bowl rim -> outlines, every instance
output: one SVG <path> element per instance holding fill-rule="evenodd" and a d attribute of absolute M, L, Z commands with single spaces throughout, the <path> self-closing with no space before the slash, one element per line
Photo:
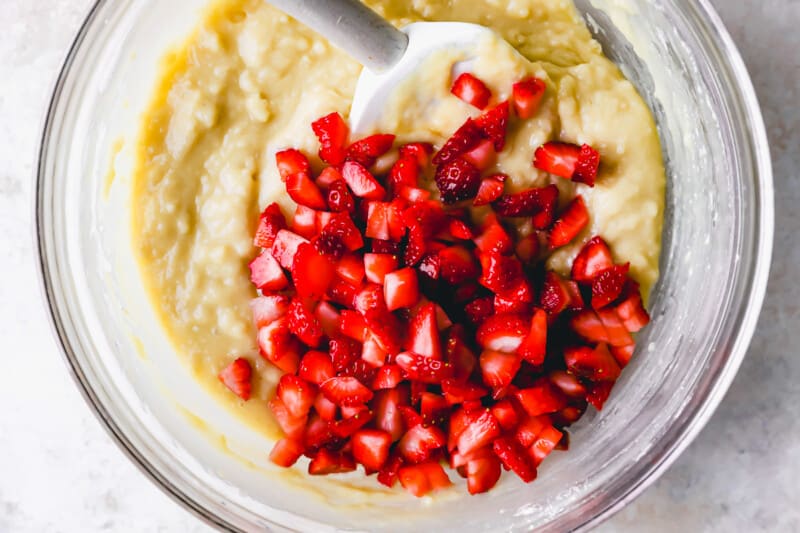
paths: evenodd
<path fill-rule="evenodd" d="M 701 405 L 697 408 L 675 440 L 665 449 L 656 462 L 641 471 L 638 480 L 595 515 L 587 518 L 576 530 L 592 529 L 608 519 L 638 497 L 668 469 L 694 440 L 707 423 L 726 394 L 743 361 L 755 331 L 766 293 L 772 259 L 774 235 L 774 184 L 772 164 L 766 129 L 757 95 L 743 58 L 721 18 L 709 0 L 696 0 L 695 6 L 711 33 L 711 37 L 730 63 L 731 72 L 737 83 L 746 116 L 752 128 L 749 133 L 754 159 L 753 170 L 758 177 L 757 198 L 758 216 L 755 220 L 756 226 L 751 284 L 743 305 L 738 331 L 726 363 Z M 92 412 L 116 445 L 141 472 L 174 501 L 207 524 L 223 530 L 236 531 L 240 530 L 198 502 L 164 476 L 139 452 L 105 408 L 88 381 L 65 332 L 64 319 L 56 301 L 55 289 L 49 270 L 42 215 L 43 185 L 46 173 L 46 162 L 57 108 L 68 76 L 71 71 L 78 53 L 101 10 L 110 0 L 95 0 L 81 24 L 60 68 L 44 116 L 35 167 L 33 205 L 34 220 L 33 234 L 40 290 L 48 311 L 50 327 L 61 349 L 61 354 L 73 380 Z"/>

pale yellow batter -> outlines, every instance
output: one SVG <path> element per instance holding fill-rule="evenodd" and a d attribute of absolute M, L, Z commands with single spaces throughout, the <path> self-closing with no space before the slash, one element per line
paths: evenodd
<path fill-rule="evenodd" d="M 179 353 L 185 355 L 197 377 L 242 416 L 270 437 L 279 435 L 266 407 L 277 374 L 257 354 L 248 302 L 256 294 L 249 281 L 247 264 L 255 254 L 251 238 L 259 209 L 275 198 L 293 210 L 278 178 L 273 153 L 290 145 L 315 155 L 318 147 L 309 123 L 334 110 L 346 116 L 360 66 L 317 35 L 259 0 L 225 0 L 215 3 L 199 29 L 182 48 L 167 58 L 162 80 L 144 117 L 138 148 L 133 201 L 133 242 L 152 301 Z M 548 82 L 548 92 L 536 117 L 509 131 L 509 144 L 498 160 L 498 170 L 511 175 L 510 191 L 546 184 L 551 178 L 531 166 L 534 149 L 550 139 L 589 144 L 601 152 L 603 164 L 594 190 L 556 178 L 564 202 L 577 192 L 586 196 L 593 225 L 583 238 L 599 233 L 609 242 L 618 261 L 630 261 L 632 274 L 648 293 L 658 276 L 665 179 L 659 140 L 651 114 L 639 95 L 614 64 L 604 57 L 569 0 L 367 0 L 369 5 L 398 26 L 421 20 L 478 22 L 495 30 L 530 61 L 521 61 L 492 42 L 483 42 L 473 71 L 502 99 L 507 97 L 513 82 L 530 73 Z M 474 110 L 449 94 L 451 57 L 440 55 L 392 97 L 379 127 L 406 140 L 428 140 L 440 145 Z M 257 364 L 254 399 L 241 403 L 215 379 L 220 369 L 241 353 Z M 580 241 L 557 252 L 550 260 L 551 268 L 567 273 Z M 422 104 L 434 95 L 440 104 L 432 114 Z"/>

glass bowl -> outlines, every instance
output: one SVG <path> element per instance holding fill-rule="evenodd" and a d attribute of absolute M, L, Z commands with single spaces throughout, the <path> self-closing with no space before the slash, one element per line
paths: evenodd
<path fill-rule="evenodd" d="M 564 531 L 591 527 L 621 508 L 658 477 L 698 433 L 724 395 L 747 350 L 765 293 L 773 236 L 773 194 L 769 152 L 759 106 L 743 62 L 713 9 L 705 0 L 577 1 L 594 34 L 643 94 L 656 115 L 669 172 L 661 279 L 651 301 L 653 324 L 640 336 L 639 349 L 603 412 L 589 414 L 572 429 L 572 449 L 547 460 L 536 482 L 526 486 L 507 475 L 490 494 L 470 498 L 455 496 L 418 500 L 400 493 L 394 498 L 379 498 L 355 491 L 343 497 L 309 490 L 301 474 L 279 476 L 267 461 L 268 443 L 221 410 L 191 379 L 158 325 L 141 284 L 128 242 L 131 144 L 154 82 L 158 60 L 169 46 L 182 40 L 197 22 L 207 0 L 99 0 L 92 9 L 69 54 L 55 88 L 42 139 L 36 190 L 36 226 L 44 291 L 68 365 L 91 408 L 129 457 L 168 494 L 209 523 L 228 530 L 429 530 L 440 529 Z"/>

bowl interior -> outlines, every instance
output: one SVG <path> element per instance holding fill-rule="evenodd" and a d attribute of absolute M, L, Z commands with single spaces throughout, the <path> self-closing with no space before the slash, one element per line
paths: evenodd
<path fill-rule="evenodd" d="M 124 0 L 98 3 L 77 41 L 58 86 L 45 133 L 39 171 L 37 218 L 45 286 L 57 329 L 71 365 L 86 396 L 121 445 L 145 471 L 175 497 L 211 522 L 232 529 L 262 527 L 314 530 L 398 528 L 398 516 L 408 528 L 452 528 L 454 516 L 477 531 L 502 528 L 568 530 L 595 522 L 635 495 L 695 434 L 718 402 L 744 354 L 763 296 L 771 244 L 771 181 L 760 115 L 741 62 L 704 2 L 672 0 L 636 2 L 622 10 L 620 2 L 578 0 L 578 5 L 608 54 L 635 83 L 657 116 L 668 170 L 668 191 L 661 280 L 651 300 L 653 323 L 640 337 L 638 352 L 602 413 L 590 413 L 572 429 L 572 450 L 547 461 L 536 483 L 524 485 L 508 475 L 492 493 L 466 501 L 452 492 L 435 501 L 413 499 L 403 495 L 373 496 L 355 488 L 339 494 L 317 490 L 301 474 L 279 476 L 266 460 L 270 444 L 219 408 L 194 381 L 175 355 L 147 302 L 128 242 L 130 174 L 139 115 L 147 103 L 163 51 L 184 38 L 196 23 L 206 0 Z"/>

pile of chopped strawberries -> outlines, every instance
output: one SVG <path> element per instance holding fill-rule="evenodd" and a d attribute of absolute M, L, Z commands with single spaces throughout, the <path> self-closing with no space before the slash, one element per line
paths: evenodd
<path fill-rule="evenodd" d="M 271 461 L 287 468 L 305 454 L 310 475 L 350 472 L 359 466 L 390 488 L 397 482 L 417 497 L 452 484 L 443 463 L 465 478 L 470 494 L 486 492 L 496 484 L 504 468 L 528 483 L 536 478 L 538 465 L 555 449 L 569 446 L 565 428 L 580 418 L 590 404 L 600 410 L 634 350 L 633 334 L 650 322 L 636 283 L 628 277 L 628 264 L 614 265 L 610 249 L 599 235 L 589 239 L 575 260 L 569 280 L 544 268 L 548 253 L 575 240 L 589 224 L 589 213 L 580 195 L 559 212 L 559 189 L 554 185 L 505 194 L 505 175 L 485 173 L 505 146 L 508 123 L 533 118 L 546 89 L 542 81 L 532 78 L 514 84 L 511 99 L 488 108 L 493 95 L 484 83 L 467 73 L 453 84 L 453 93 L 485 112 L 467 120 L 437 152 L 425 142 L 402 145 L 387 175 L 373 173 L 376 161 L 393 152 L 394 135 L 373 135 L 350 143 L 348 126 L 336 112 L 312 123 L 324 169 L 315 174 L 306 155 L 292 148 L 277 153 L 277 165 L 288 194 L 297 205 L 290 222 L 277 204 L 269 205 L 260 216 L 254 244 L 262 250 L 250 265 L 252 282 L 261 294 L 252 303 L 261 356 L 284 372 L 269 406 L 285 435 L 271 451 Z M 593 148 L 552 141 L 535 150 L 533 166 L 555 176 L 593 187 L 601 158 Z M 240 357 L 220 374 L 220 379 L 245 401 L 250 397 L 252 370 L 248 361 Z M 528 220 L 533 230 L 523 237 L 507 221 Z M 490 206 L 488 215 L 473 221 L 471 206 Z"/>

